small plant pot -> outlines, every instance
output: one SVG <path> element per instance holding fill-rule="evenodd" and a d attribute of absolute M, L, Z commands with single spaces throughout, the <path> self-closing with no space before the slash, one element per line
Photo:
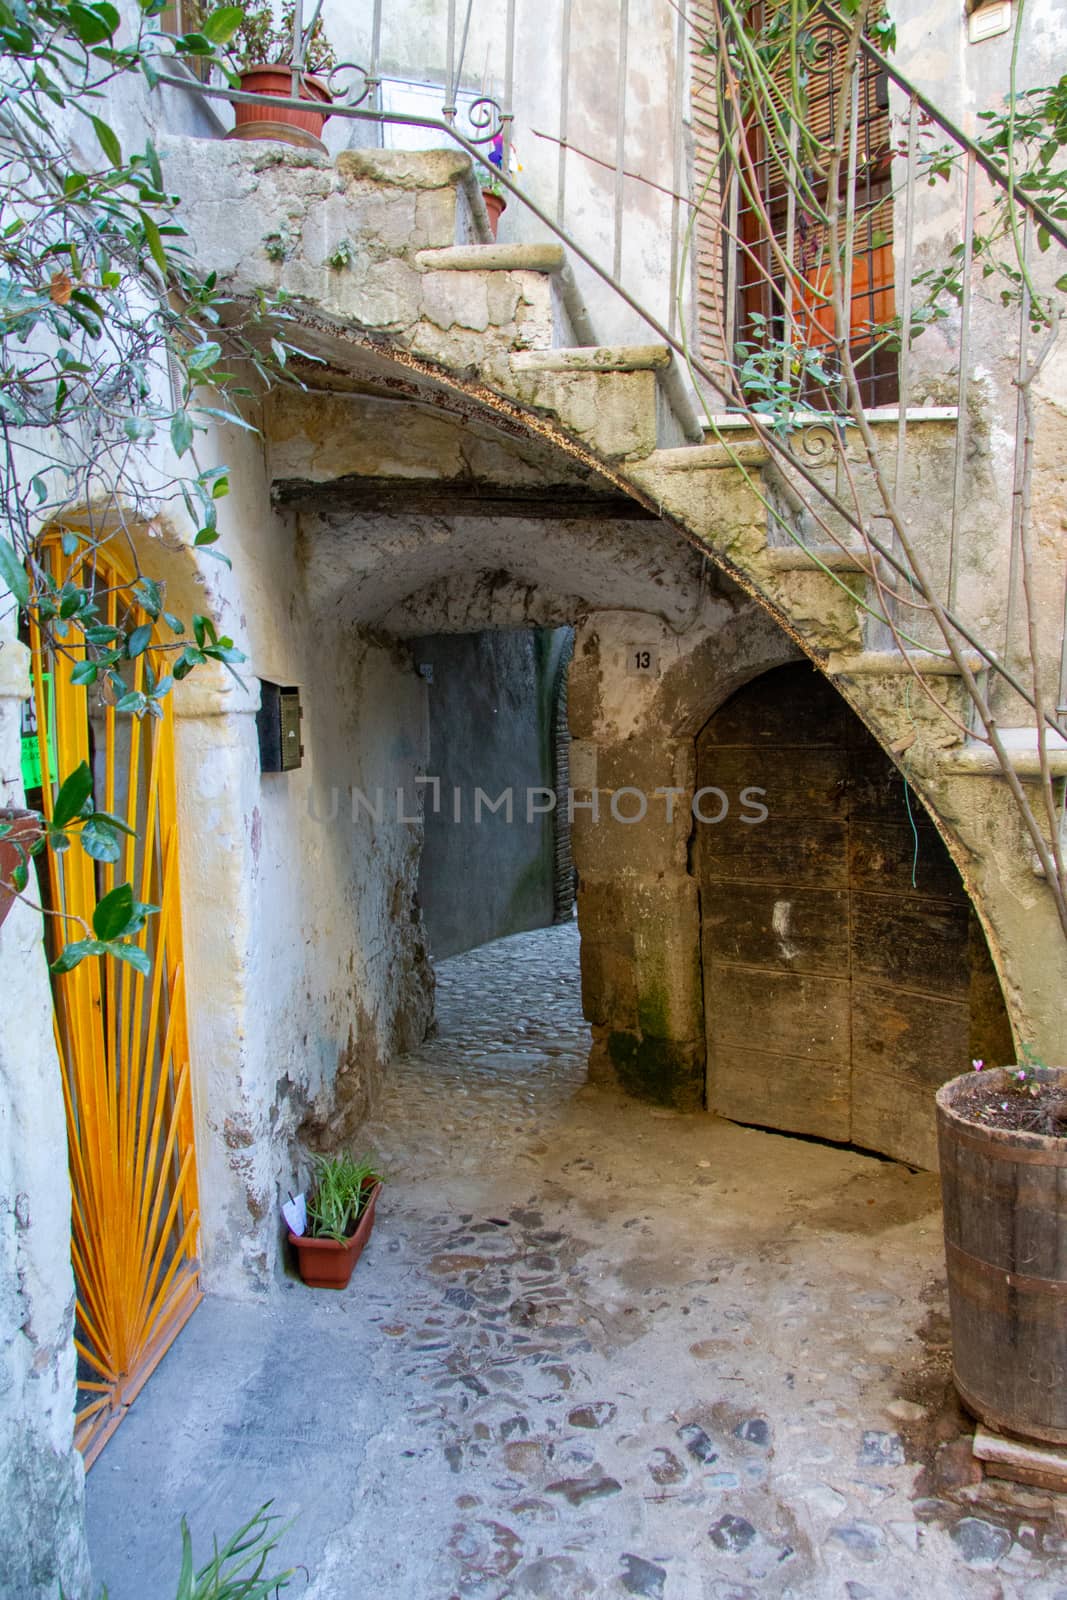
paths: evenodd
<path fill-rule="evenodd" d="M 237 103 L 235 107 L 235 126 L 225 137 L 240 140 L 270 140 L 326 153 L 320 136 L 330 111 L 290 109 Z M 293 98 L 293 69 L 284 65 L 261 65 L 248 68 L 240 75 L 240 88 L 247 92 Z M 298 98 L 331 105 L 331 97 L 324 82 L 307 73 L 301 75 Z"/>
<path fill-rule="evenodd" d="M 506 207 L 506 198 L 502 195 L 489 190 L 482 189 L 482 195 L 488 218 L 491 235 L 494 241 L 497 237 L 497 232 L 500 218 Z"/>
<path fill-rule="evenodd" d="M 11 824 L 11 831 L 0 837 L 0 925 L 2 925 L 15 902 L 15 895 L 8 886 L 17 867 L 27 859 L 30 851 L 43 834 L 39 819 L 34 813 L 21 809 L 0 809 L 0 823 Z"/>
<path fill-rule="evenodd" d="M 941 1087 L 937 1099 L 943 1212 L 955 1385 L 967 1409 L 994 1432 L 1061 1446 L 1067 1443 L 1067 1141 L 1064 1137 L 985 1126 L 968 1114 L 974 1075 L 966 1074 Z M 997 1069 L 982 1074 L 983 1084 L 1003 1095 L 1012 1094 L 1010 1071 Z M 1067 1068 L 1036 1070 L 1038 1081 L 1067 1087 Z"/>
<path fill-rule="evenodd" d="M 298 1236 L 289 1230 L 289 1241 L 295 1252 L 301 1278 L 307 1286 L 337 1289 L 345 1288 L 373 1229 L 377 1200 L 381 1187 L 381 1183 L 375 1183 L 357 1221 L 355 1232 L 344 1241 Z"/>

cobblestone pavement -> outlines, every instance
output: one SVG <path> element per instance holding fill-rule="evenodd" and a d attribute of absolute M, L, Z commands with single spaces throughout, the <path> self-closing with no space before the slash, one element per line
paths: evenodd
<path fill-rule="evenodd" d="M 698 1117 L 652 1110 L 585 1082 L 586 1031 L 578 1009 L 577 930 L 570 926 L 513 938 L 440 964 L 438 1036 L 397 1066 L 365 1140 L 390 1174 L 372 1241 L 344 1295 L 311 1292 L 288 1280 L 267 1303 L 205 1303 L 89 1477 L 90 1529 L 98 1576 L 120 1600 L 173 1594 L 178 1515 L 186 1510 L 201 1550 L 268 1496 L 294 1521 L 282 1554 L 307 1566 L 290 1591 L 320 1600 L 492 1600 L 634 1595 L 674 1600 L 890 1600 L 920 1594 L 932 1600 L 1067 1600 L 1067 1500 L 974 1482 L 967 1433 L 949 1386 L 936 1180 L 888 1162 Z"/>

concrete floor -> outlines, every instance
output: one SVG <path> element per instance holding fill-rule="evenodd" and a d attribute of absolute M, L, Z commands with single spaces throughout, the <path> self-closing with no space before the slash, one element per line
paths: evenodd
<path fill-rule="evenodd" d="M 177 1587 L 180 1514 L 188 1516 L 199 1558 L 267 1498 L 292 1524 L 282 1541 L 283 1564 L 303 1567 L 286 1593 L 316 1600 L 489 1600 L 638 1595 L 673 1600 L 769 1600 L 780 1597 L 1067 1600 L 1067 1500 L 973 1482 L 966 1425 L 950 1394 L 936 1180 L 884 1161 L 701 1117 L 658 1112 L 584 1083 L 585 1032 L 577 1005 L 577 931 L 572 926 L 517 937 L 441 964 L 440 1035 L 394 1069 L 384 1101 L 364 1140 L 390 1173 L 373 1238 L 347 1292 L 310 1291 L 288 1279 L 267 1302 L 205 1302 L 87 1479 L 93 1570 L 114 1600 L 168 1600 Z"/>

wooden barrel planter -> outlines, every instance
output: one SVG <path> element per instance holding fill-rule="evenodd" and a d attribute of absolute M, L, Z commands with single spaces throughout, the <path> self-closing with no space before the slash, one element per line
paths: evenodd
<path fill-rule="evenodd" d="M 329 113 L 331 97 L 325 83 L 308 72 L 300 75 L 299 94 L 294 97 L 292 68 L 284 64 L 250 66 L 241 72 L 240 87 L 247 92 L 322 103 L 323 109 L 302 110 L 241 103 L 234 104 L 235 126 L 225 137 L 240 140 L 270 140 L 326 152 L 320 136 Z"/>
<path fill-rule="evenodd" d="M 936 1095 L 944 1221 L 955 1383 L 966 1408 L 995 1432 L 1057 1445 L 1067 1444 L 1067 1138 L 986 1127 L 960 1111 L 975 1083 L 971 1074 L 951 1080 Z M 1006 1097 L 1014 1092 L 1005 1068 L 983 1073 L 983 1086 L 1003 1087 Z M 1067 1068 L 1037 1070 L 1035 1077 L 1067 1086 Z"/>

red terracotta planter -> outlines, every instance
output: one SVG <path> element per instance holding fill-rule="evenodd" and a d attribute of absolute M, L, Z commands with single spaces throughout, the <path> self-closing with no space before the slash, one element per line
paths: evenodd
<path fill-rule="evenodd" d="M 288 143 L 302 148 L 325 149 L 320 137 L 329 112 L 310 109 L 306 111 L 237 103 L 235 107 L 235 127 L 227 134 L 227 138 L 244 140 L 265 139 Z M 247 92 L 293 98 L 293 70 L 285 65 L 261 65 L 248 68 L 240 74 L 240 88 Z M 326 85 L 314 76 L 306 73 L 301 76 L 298 98 L 330 104 L 331 98 Z"/>
<path fill-rule="evenodd" d="M 376 1206 L 381 1184 L 375 1183 L 358 1220 L 355 1232 L 343 1242 L 297 1235 L 289 1230 L 289 1240 L 295 1252 L 301 1277 L 307 1286 L 340 1289 L 347 1286 L 357 1262 L 370 1236 L 374 1222 Z"/>
<path fill-rule="evenodd" d="M 7 887 L 16 868 L 25 861 L 31 848 L 41 836 L 42 830 L 38 818 L 31 812 L 20 809 L 0 810 L 0 823 L 12 824 L 11 831 L 0 837 L 0 925 L 2 925 L 15 901 L 14 893 Z"/>
<path fill-rule="evenodd" d="M 500 217 L 506 208 L 506 199 L 503 195 L 483 189 L 482 195 L 488 217 L 492 239 L 496 239 L 498 226 Z"/>

